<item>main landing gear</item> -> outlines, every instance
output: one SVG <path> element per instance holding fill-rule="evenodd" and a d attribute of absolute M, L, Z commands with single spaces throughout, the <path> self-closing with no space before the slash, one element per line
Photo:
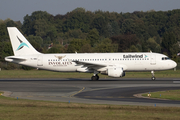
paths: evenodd
<path fill-rule="evenodd" d="M 151 80 L 155 81 L 153 80 L 157 80 L 156 79 L 154 75 L 154 71 L 151 71 L 152 76 L 151 79 Z"/>
<path fill-rule="evenodd" d="M 94 74 L 91 78 L 92 81 L 100 80 L 99 79 L 98 73 L 100 72 L 94 71 Z"/>
<path fill-rule="evenodd" d="M 91 77 L 91 80 L 94 81 L 99 80 L 99 77 L 97 73 L 96 75 Z"/>

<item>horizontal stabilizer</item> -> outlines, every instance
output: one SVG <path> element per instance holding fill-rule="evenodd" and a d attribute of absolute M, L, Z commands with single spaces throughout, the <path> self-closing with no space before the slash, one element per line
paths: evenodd
<path fill-rule="evenodd" d="M 9 56 L 4 58 L 6 59 L 4 60 L 11 62 L 15 60 L 24 61 L 28 60 L 26 59 L 28 58 L 21 57 L 17 56 L 19 57 L 15 56 Z"/>

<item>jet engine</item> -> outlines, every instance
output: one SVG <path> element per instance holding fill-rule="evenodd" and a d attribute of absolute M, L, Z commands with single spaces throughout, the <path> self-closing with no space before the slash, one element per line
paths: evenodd
<path fill-rule="evenodd" d="M 125 72 L 124 72 L 122 67 L 111 67 L 113 68 L 108 68 L 107 72 L 108 74 L 108 76 L 113 77 L 121 77 L 125 76 Z"/>

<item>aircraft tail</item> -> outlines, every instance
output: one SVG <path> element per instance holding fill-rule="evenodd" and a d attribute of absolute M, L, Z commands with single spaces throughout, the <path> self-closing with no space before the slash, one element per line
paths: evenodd
<path fill-rule="evenodd" d="M 10 38 L 11 43 L 13 50 L 15 56 L 30 55 L 36 54 L 40 54 L 28 41 L 21 33 L 16 27 L 7 27 Z"/>

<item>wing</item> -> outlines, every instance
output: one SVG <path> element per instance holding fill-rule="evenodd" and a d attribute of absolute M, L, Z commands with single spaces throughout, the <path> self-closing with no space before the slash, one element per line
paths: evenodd
<path fill-rule="evenodd" d="M 96 63 L 88 62 L 76 61 L 72 61 L 74 62 L 78 65 L 77 66 L 83 65 L 83 67 L 87 67 L 89 70 L 92 69 L 97 70 L 108 66 L 105 64 Z"/>

